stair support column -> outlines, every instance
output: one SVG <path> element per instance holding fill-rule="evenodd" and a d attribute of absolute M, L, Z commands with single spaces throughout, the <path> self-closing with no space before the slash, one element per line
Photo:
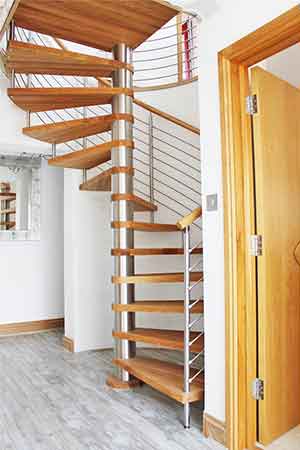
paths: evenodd
<path fill-rule="evenodd" d="M 133 194 L 133 171 L 125 173 L 118 172 L 112 175 L 112 194 Z M 132 202 L 125 200 L 112 202 L 112 211 L 113 221 L 119 221 L 124 222 L 134 220 L 134 210 Z M 112 149 L 112 166 L 116 168 L 123 167 L 133 168 L 133 151 L 125 146 L 120 146 Z M 134 231 L 126 228 L 113 228 L 113 247 L 123 249 L 130 248 L 134 248 Z M 135 289 L 133 284 L 116 284 L 114 288 L 114 300 L 115 304 L 129 304 L 135 301 Z M 131 122 L 123 120 L 115 120 L 112 126 L 112 140 L 133 140 L 133 126 Z M 134 275 L 134 257 L 130 256 L 118 256 L 114 258 L 114 274 L 117 276 L 127 276 Z M 112 104 L 112 113 L 121 114 L 119 113 L 133 114 L 133 98 L 124 94 L 114 96 Z M 136 343 L 128 341 L 115 339 L 115 358 L 120 359 L 125 359 L 134 358 L 136 351 Z M 127 332 L 135 327 L 135 313 L 121 312 L 123 313 L 115 313 L 115 331 Z M 119 69 L 114 72 L 113 79 L 113 87 L 128 88 L 132 89 L 133 83 L 133 77 L 132 73 L 126 69 Z M 132 64 L 132 50 L 124 44 L 117 44 L 113 50 L 113 55 L 115 60 L 128 64 Z M 124 386 L 134 384 L 134 381 L 128 372 L 120 368 L 116 368 L 115 376 Z"/>

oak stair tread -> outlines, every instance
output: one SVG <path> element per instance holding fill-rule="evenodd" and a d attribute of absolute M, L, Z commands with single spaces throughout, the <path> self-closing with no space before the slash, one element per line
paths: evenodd
<path fill-rule="evenodd" d="M 155 359 L 149 358 L 137 357 L 125 360 L 116 359 L 112 362 L 117 366 L 125 370 L 138 379 L 173 399 L 183 404 L 203 400 L 204 396 L 204 374 L 199 375 L 190 386 L 190 393 L 184 393 L 183 388 L 183 382 L 184 378 L 183 373 L 183 366 L 176 364 Z M 196 375 L 196 369 L 191 369 L 191 376 Z"/>
<path fill-rule="evenodd" d="M 14 18 L 17 26 L 51 36 L 107 51 L 111 51 L 116 43 L 123 42 L 133 49 L 140 45 L 170 20 L 177 15 L 180 9 L 162 0 L 134 0 L 126 1 L 126 6 L 122 8 L 119 1 L 113 0 L 98 1 L 90 0 L 62 0 L 54 2 L 50 0 L 37 1 L 33 0 L 22 0 L 17 7 Z"/>
<path fill-rule="evenodd" d="M 112 276 L 112 282 L 115 284 L 129 284 L 164 283 L 180 283 L 184 282 L 184 273 L 155 273 L 139 274 L 125 277 L 117 276 Z M 191 281 L 197 282 L 203 280 L 203 272 L 191 272 Z"/>
<path fill-rule="evenodd" d="M 184 301 L 178 300 L 169 300 L 165 301 L 157 300 L 144 300 L 142 301 L 136 301 L 130 304 L 113 304 L 112 307 L 113 311 L 118 312 L 134 312 L 157 313 L 177 313 L 184 314 Z M 203 303 L 203 299 L 190 309 L 192 314 L 202 314 L 204 306 Z"/>
<path fill-rule="evenodd" d="M 122 222 L 118 221 L 113 221 L 111 224 L 112 228 L 123 228 L 132 229 L 137 231 L 158 232 L 179 232 L 179 230 L 176 225 L 173 224 L 157 223 L 141 222 L 131 221 Z"/>
<path fill-rule="evenodd" d="M 154 345 L 163 348 L 175 350 L 184 350 L 184 332 L 175 330 L 154 329 L 146 328 L 136 328 L 127 332 L 119 332 L 113 331 L 113 337 L 123 340 L 127 340 L 135 342 L 141 342 Z M 191 351 L 198 353 L 204 350 L 204 333 L 195 343 L 190 346 Z M 200 332 L 190 332 L 190 339 L 191 341 L 197 337 Z"/>
<path fill-rule="evenodd" d="M 109 114 L 90 118 L 70 120 L 66 121 L 23 128 L 23 134 L 40 141 L 46 142 L 52 144 L 58 144 L 85 137 L 110 131 L 114 121 L 123 119 L 132 122 L 133 120 L 133 116 L 129 114 Z"/>
<path fill-rule="evenodd" d="M 133 96 L 133 89 L 119 88 L 99 87 L 95 88 L 87 87 L 77 88 L 69 87 L 67 88 L 8 88 L 8 95 L 13 102 L 19 107 L 25 111 L 38 112 L 88 106 L 108 104 L 111 104 L 114 95 L 123 94 Z"/>
<path fill-rule="evenodd" d="M 4 192 L 5 193 L 0 193 L 0 201 L 12 201 L 16 200 L 16 193 L 12 193 Z"/>
<path fill-rule="evenodd" d="M 90 169 L 99 166 L 99 165 L 108 161 L 111 159 L 111 149 L 120 145 L 126 145 L 129 149 L 134 147 L 133 141 L 123 141 L 112 141 L 108 142 L 95 146 L 87 148 L 83 150 L 73 152 L 62 155 L 49 160 L 48 163 L 53 166 L 76 169 Z"/>
<path fill-rule="evenodd" d="M 121 62 L 117 61 L 79 53 L 55 48 L 41 46 L 19 41 L 10 41 L 7 54 L 7 63 L 6 67 L 10 71 L 14 70 L 15 73 L 33 74 L 63 75 L 70 76 L 70 75 L 77 76 L 111 77 L 114 70 L 125 68 L 132 70 L 132 67 Z"/>
<path fill-rule="evenodd" d="M 112 250 L 112 256 L 146 256 L 167 255 L 184 255 L 184 248 L 141 248 L 123 249 L 117 248 Z M 203 254 L 203 248 L 195 248 L 190 254 Z"/>
<path fill-rule="evenodd" d="M 157 211 L 158 207 L 154 204 L 151 202 L 147 201 L 140 197 L 133 194 L 112 194 L 111 198 L 113 202 L 114 201 L 118 201 L 125 200 L 132 202 L 134 205 L 134 210 L 137 212 Z"/>

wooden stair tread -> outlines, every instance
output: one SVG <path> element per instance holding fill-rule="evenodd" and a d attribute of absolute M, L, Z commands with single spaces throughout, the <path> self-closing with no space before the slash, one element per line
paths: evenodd
<path fill-rule="evenodd" d="M 113 194 L 111 197 L 112 201 L 118 201 L 125 200 L 130 201 L 134 203 L 134 208 L 136 212 L 155 211 L 157 211 L 157 206 L 150 202 L 145 200 L 140 197 L 133 194 Z"/>
<path fill-rule="evenodd" d="M 107 192 L 111 191 L 111 181 L 112 169 L 109 169 L 105 171 L 81 184 L 79 188 L 82 191 L 98 191 Z"/>
<path fill-rule="evenodd" d="M 110 131 L 114 120 L 119 120 L 123 119 L 128 121 L 133 122 L 133 116 L 129 114 L 109 114 L 101 116 L 83 119 L 78 119 L 50 124 L 41 125 L 25 128 L 23 129 L 23 133 L 28 136 L 37 140 L 53 144 L 58 144 L 85 137 Z"/>
<path fill-rule="evenodd" d="M 166 330 L 160 329 L 141 328 L 137 328 L 127 332 L 119 332 L 113 331 L 113 337 L 120 339 L 151 344 L 164 348 L 178 350 L 183 350 L 184 346 L 184 335 L 183 331 Z M 195 343 L 191 345 L 191 351 L 197 353 L 202 351 L 204 347 L 204 335 L 202 335 Z M 190 332 L 190 339 L 191 341 L 199 335 L 199 332 Z"/>
<path fill-rule="evenodd" d="M 121 7 L 120 2 L 115 0 L 104 0 L 95 2 L 94 0 L 62 0 L 55 2 L 48 0 L 39 1 L 33 0 L 22 0 L 18 6 L 14 18 L 17 26 L 30 30 L 103 50 L 111 51 L 115 44 L 123 42 L 133 49 L 140 45 L 170 20 L 177 15 L 180 9 L 162 0 L 131 0 Z"/>
<path fill-rule="evenodd" d="M 116 60 L 102 58 L 55 48 L 41 46 L 19 41 L 10 41 L 8 50 L 7 67 L 9 71 L 15 70 L 15 73 L 36 74 L 87 76 L 111 77 L 114 70 L 121 68 L 127 68 L 131 70 L 133 68 Z"/>
<path fill-rule="evenodd" d="M 90 191 L 111 192 L 111 178 L 114 169 L 111 168 L 90 179 L 80 185 L 80 190 L 85 191 Z M 150 202 L 147 202 L 140 198 L 134 195 L 130 195 L 126 194 L 127 200 L 133 201 L 134 210 L 135 212 L 148 211 L 154 211 L 158 208 Z"/>
<path fill-rule="evenodd" d="M 123 249 L 117 248 L 119 249 L 112 249 L 112 255 L 115 256 L 142 256 L 169 255 L 183 255 L 185 251 L 181 248 L 139 248 L 127 249 Z M 203 249 L 201 248 L 197 248 L 193 250 L 192 254 L 203 254 Z"/>
<path fill-rule="evenodd" d="M 113 311 L 118 312 L 134 312 L 157 313 L 184 313 L 184 302 L 180 300 L 170 300 L 164 301 L 158 300 L 154 301 L 148 300 L 144 300 L 142 301 L 136 301 L 133 303 L 125 305 L 126 304 L 113 304 L 112 307 Z M 199 314 L 203 313 L 203 299 L 191 309 L 191 313 L 195 313 Z"/>
<path fill-rule="evenodd" d="M 48 163 L 53 166 L 68 168 L 79 169 L 90 169 L 99 166 L 99 165 L 108 161 L 111 159 L 111 152 L 112 148 L 121 145 L 126 145 L 129 149 L 134 147 L 133 141 L 127 141 L 112 141 L 78 151 L 59 156 L 49 160 Z"/>
<path fill-rule="evenodd" d="M 189 394 L 183 392 L 183 366 L 150 358 L 137 357 L 125 360 L 116 359 L 112 362 L 119 367 L 125 370 L 135 377 L 157 390 L 183 404 L 203 400 L 204 394 L 204 374 L 199 375 L 191 385 Z M 191 377 L 196 373 L 196 369 L 191 369 Z"/>
<path fill-rule="evenodd" d="M 121 283 L 130 284 L 157 283 L 180 283 L 184 282 L 184 273 L 150 273 L 146 274 L 141 274 L 124 277 L 116 276 L 111 277 L 114 284 L 123 284 Z M 203 272 L 191 272 L 191 281 L 198 281 L 203 280 Z"/>
<path fill-rule="evenodd" d="M 12 201 L 16 200 L 16 195 L 15 193 L 5 192 L 4 193 L 0 193 L 0 201 Z"/>
<path fill-rule="evenodd" d="M 179 230 L 176 225 L 172 224 L 151 223 L 145 222 L 139 222 L 133 221 L 121 222 L 115 221 L 111 224 L 112 228 L 124 228 L 133 229 L 137 231 L 159 232 L 179 232 Z"/>
<path fill-rule="evenodd" d="M 74 88 L 68 87 L 70 88 L 8 88 L 8 95 L 13 102 L 19 107 L 25 111 L 38 112 L 71 108 L 104 104 L 110 104 L 114 95 L 123 94 L 133 96 L 133 90 L 125 88 L 111 88 L 107 87 L 89 88 Z"/>

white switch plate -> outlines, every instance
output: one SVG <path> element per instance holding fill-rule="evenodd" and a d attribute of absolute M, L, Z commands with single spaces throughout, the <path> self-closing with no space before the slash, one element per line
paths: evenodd
<path fill-rule="evenodd" d="M 206 207 L 207 211 L 217 211 L 218 209 L 218 194 L 211 194 L 206 196 Z"/>

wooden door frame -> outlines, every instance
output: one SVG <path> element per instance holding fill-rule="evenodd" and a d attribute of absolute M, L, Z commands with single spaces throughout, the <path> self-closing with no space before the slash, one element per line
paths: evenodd
<path fill-rule="evenodd" d="M 296 6 L 262 27 L 223 50 L 219 54 L 219 70 L 222 140 L 222 157 L 224 196 L 225 270 L 226 332 L 226 415 L 227 447 L 231 450 L 256 449 L 257 424 L 257 413 L 256 402 L 251 396 L 251 382 L 257 377 L 256 322 L 256 258 L 250 256 L 249 247 L 250 235 L 255 233 L 255 219 L 253 173 L 253 158 L 251 124 L 251 118 L 246 112 L 245 97 L 250 94 L 248 73 L 250 67 L 300 41 L 300 6 Z"/>

